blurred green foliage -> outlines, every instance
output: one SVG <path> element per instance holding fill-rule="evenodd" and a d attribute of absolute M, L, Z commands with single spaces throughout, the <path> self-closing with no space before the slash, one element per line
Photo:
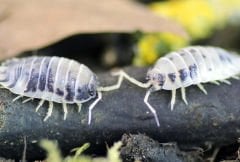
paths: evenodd
<path fill-rule="evenodd" d="M 98 158 L 91 158 L 90 156 L 82 155 L 82 154 L 90 145 L 89 143 L 85 143 L 83 146 L 76 148 L 75 148 L 70 152 L 74 152 L 76 153 L 72 156 L 68 156 L 65 158 L 62 157 L 59 149 L 57 143 L 52 141 L 46 140 L 42 140 L 40 144 L 42 148 L 46 150 L 47 154 L 47 158 L 46 161 L 51 162 L 122 162 L 121 158 L 120 157 L 119 148 L 121 147 L 122 143 L 120 142 L 115 143 L 110 149 L 108 149 L 107 157 L 106 158 L 102 157 Z"/>

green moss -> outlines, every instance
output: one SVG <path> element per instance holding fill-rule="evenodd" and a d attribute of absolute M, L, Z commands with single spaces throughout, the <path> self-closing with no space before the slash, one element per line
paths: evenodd
<path fill-rule="evenodd" d="M 58 150 L 58 146 L 57 143 L 53 142 L 54 141 L 42 140 L 40 144 L 42 148 L 46 150 L 47 154 L 47 161 L 61 162 L 62 160 L 61 154 L 59 148 Z"/>

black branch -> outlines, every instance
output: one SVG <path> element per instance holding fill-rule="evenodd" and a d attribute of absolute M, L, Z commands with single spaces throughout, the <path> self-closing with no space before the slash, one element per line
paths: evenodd
<path fill-rule="evenodd" d="M 212 84 L 203 84 L 208 91 L 208 95 L 203 94 L 196 86 L 191 86 L 186 89 L 187 98 L 189 104 L 185 105 L 178 90 L 177 93 L 175 109 L 171 111 L 169 105 L 171 97 L 170 91 L 162 90 L 154 93 L 150 96 L 149 101 L 156 110 L 160 121 L 161 126 L 157 127 L 153 116 L 149 111 L 143 100 L 146 90 L 136 86 L 125 80 L 119 90 L 103 93 L 103 98 L 96 106 L 93 110 L 92 121 L 91 125 L 87 125 L 88 119 L 88 107 L 93 101 L 83 104 L 82 111 L 78 114 L 76 105 L 68 105 L 68 112 L 67 119 L 63 121 L 63 112 L 61 104 L 54 103 L 54 108 L 52 116 L 45 122 L 43 120 L 47 112 L 48 104 L 46 102 L 36 114 L 35 109 L 39 101 L 36 98 L 33 102 L 23 103 L 21 99 L 13 103 L 12 99 L 17 96 L 6 89 L 1 89 L 0 94 L 0 157 L 13 158 L 18 159 L 22 157 L 24 146 L 24 138 L 26 138 L 27 145 L 26 154 L 27 159 L 40 159 L 44 157 L 44 153 L 38 146 L 38 141 L 44 138 L 57 140 L 64 153 L 69 153 L 70 149 L 80 146 L 86 142 L 91 142 L 91 147 L 90 152 L 96 151 L 100 148 L 106 148 L 105 143 L 110 144 L 115 141 L 120 140 L 123 133 L 143 133 L 160 142 L 170 142 L 174 141 L 181 145 L 186 145 L 201 146 L 206 142 L 210 142 L 216 145 L 223 145 L 235 142 L 239 136 L 240 124 L 240 90 L 240 81 L 231 79 L 232 85 L 222 84 L 219 86 Z M 125 70 L 132 76 L 143 82 L 148 69 L 134 68 L 129 68 Z M 102 85 L 110 85 L 116 83 L 117 78 L 107 74 L 98 74 Z"/>

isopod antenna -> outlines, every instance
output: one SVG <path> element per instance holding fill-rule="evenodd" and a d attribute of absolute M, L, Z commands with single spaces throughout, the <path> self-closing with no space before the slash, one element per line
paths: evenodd
<path fill-rule="evenodd" d="M 150 82 L 143 83 L 131 77 L 125 72 L 122 70 L 115 72 L 112 73 L 113 76 L 118 76 L 118 80 L 117 84 L 116 84 L 112 86 L 104 87 L 100 87 L 99 86 L 98 91 L 110 91 L 114 90 L 119 89 L 121 85 L 124 78 L 134 84 L 142 88 L 149 88 L 151 86 Z"/>

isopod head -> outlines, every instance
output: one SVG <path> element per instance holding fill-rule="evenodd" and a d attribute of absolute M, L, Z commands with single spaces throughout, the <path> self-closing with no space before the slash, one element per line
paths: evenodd
<path fill-rule="evenodd" d="M 89 82 L 88 87 L 88 91 L 89 97 L 95 98 L 97 93 L 97 88 L 98 90 L 99 84 L 100 84 L 98 79 L 96 75 L 94 73 L 93 76 L 92 76 L 90 81 Z"/>
<path fill-rule="evenodd" d="M 81 101 L 87 101 L 91 99 L 96 97 L 97 93 L 97 89 L 99 86 L 99 82 L 97 77 L 94 73 L 93 75 L 88 83 L 88 84 L 81 86 L 77 88 L 77 92 L 76 97 L 77 101 L 83 102 Z"/>
<path fill-rule="evenodd" d="M 153 90 L 156 91 L 162 89 L 162 88 L 164 85 L 166 79 L 166 75 L 163 73 L 159 73 L 159 71 L 158 70 L 153 68 L 154 69 L 150 69 L 147 73 L 147 75 L 146 79 L 149 80 L 147 81 L 151 83 L 152 87 Z"/>

